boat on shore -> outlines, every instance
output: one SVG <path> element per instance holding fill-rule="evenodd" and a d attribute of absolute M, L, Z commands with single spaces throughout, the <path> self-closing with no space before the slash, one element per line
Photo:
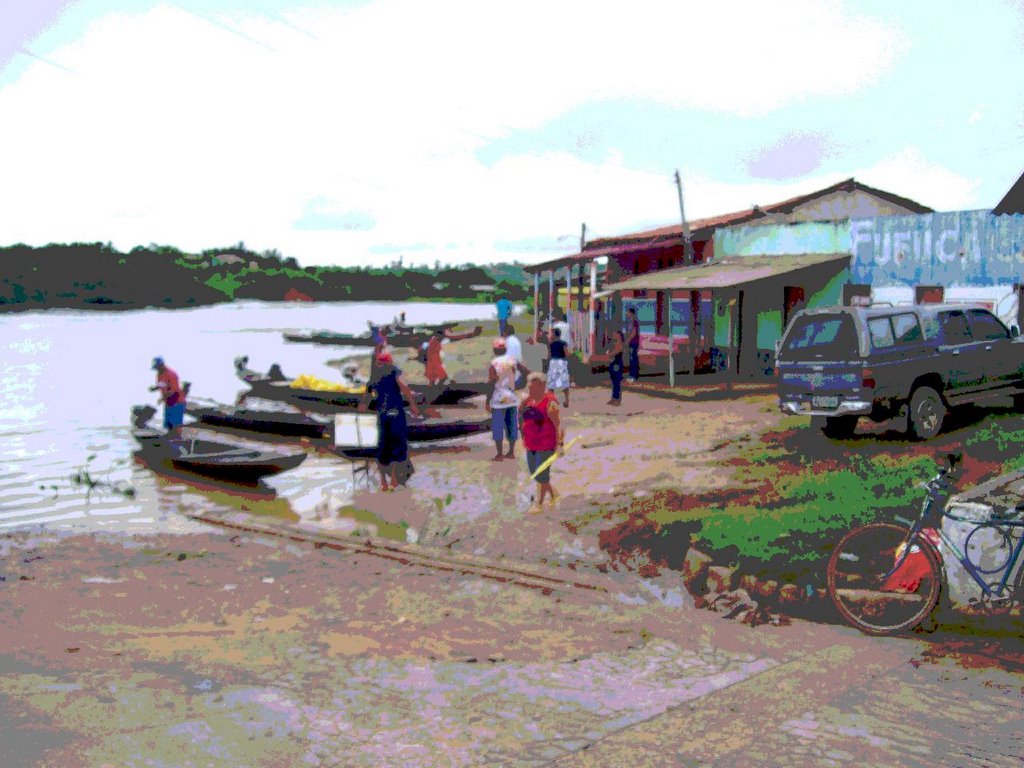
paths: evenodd
<path fill-rule="evenodd" d="M 186 412 L 204 426 L 264 434 L 280 437 L 301 439 L 333 447 L 335 423 L 333 417 L 297 412 L 288 412 L 216 405 L 201 405 L 189 403 Z M 430 442 L 455 439 L 490 430 L 490 420 L 479 418 L 414 417 L 410 415 L 407 420 L 409 442 Z"/>
<path fill-rule="evenodd" d="M 248 356 L 240 356 L 235 359 L 236 376 L 251 388 L 242 398 L 254 397 L 289 403 L 302 409 L 326 413 L 355 409 L 365 396 L 365 381 L 358 379 L 351 369 L 343 372 L 344 382 L 337 385 L 341 391 L 295 387 L 295 380 L 285 376 L 278 365 L 273 365 L 268 373 L 262 374 L 248 368 Z M 486 382 L 437 385 L 410 385 L 410 388 L 417 397 L 417 404 L 440 405 L 454 405 L 470 398 L 490 392 L 492 386 Z"/>
<path fill-rule="evenodd" d="M 311 343 L 325 345 L 334 345 L 371 348 L 376 346 L 377 340 L 373 334 L 358 335 L 325 331 L 317 331 L 308 333 L 284 333 L 283 336 L 286 341 L 294 343 Z M 396 347 L 418 347 L 432 338 L 434 330 L 417 330 L 390 331 L 385 334 L 388 345 Z M 482 334 L 482 326 L 477 326 L 467 332 L 452 333 L 450 329 L 439 325 L 435 330 L 441 330 L 447 340 L 454 341 L 473 338 Z"/>
<path fill-rule="evenodd" d="M 166 433 L 145 426 L 148 419 L 141 416 L 147 411 L 156 412 L 150 407 L 138 407 L 134 412 L 137 423 L 131 434 L 140 446 L 140 452 L 148 463 L 162 464 L 179 471 L 239 484 L 254 485 L 263 478 L 293 469 L 305 460 L 306 454 L 300 451 L 284 452 L 258 447 L 245 446 L 181 432 Z"/>

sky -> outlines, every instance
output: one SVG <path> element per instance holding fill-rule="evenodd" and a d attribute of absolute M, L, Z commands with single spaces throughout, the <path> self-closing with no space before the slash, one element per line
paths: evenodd
<path fill-rule="evenodd" d="M 681 171 L 688 219 L 777 202 L 851 177 L 940 210 L 993 208 L 1024 168 L 1024 0 L 924 1 L 671 2 L 390 0 L 318 3 L 287 0 L 0 0 L 0 243 L 111 242 L 121 250 L 154 243 L 195 251 L 238 244 L 296 258 L 302 265 L 520 261 L 534 263 L 577 251 L 582 222 L 593 239 L 677 223 L 680 216 L 673 173 Z"/>

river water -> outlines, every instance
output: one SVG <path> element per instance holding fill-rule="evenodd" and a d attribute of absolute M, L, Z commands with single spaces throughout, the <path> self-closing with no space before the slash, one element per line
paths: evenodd
<path fill-rule="evenodd" d="M 264 370 L 276 361 L 289 376 L 304 373 L 337 379 L 337 372 L 325 366 L 326 361 L 369 350 L 284 342 L 281 332 L 323 329 L 351 333 L 365 332 L 366 320 L 384 324 L 404 309 L 410 324 L 474 319 L 494 316 L 490 305 L 361 303 L 287 303 L 242 302 L 192 309 L 115 312 L 61 310 L 0 314 L 0 532 L 22 528 L 112 530 L 134 532 L 197 530 L 184 512 L 203 513 L 239 510 L 294 519 L 309 518 L 322 502 L 339 503 L 352 496 L 349 467 L 330 457 L 311 455 L 298 469 L 268 479 L 262 490 L 248 492 L 154 472 L 132 459 L 136 444 L 130 434 L 130 409 L 133 404 L 157 404 L 156 395 L 147 390 L 155 381 L 150 359 L 160 354 L 182 379 L 192 382 L 192 395 L 230 403 L 246 388 L 234 375 L 233 357 L 247 353 L 252 369 Z M 135 492 L 132 497 L 99 486 L 90 493 L 71 477 L 84 469 L 92 478 Z"/>

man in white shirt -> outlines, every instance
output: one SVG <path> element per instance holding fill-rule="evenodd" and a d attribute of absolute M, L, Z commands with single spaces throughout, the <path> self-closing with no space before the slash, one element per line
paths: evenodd
<path fill-rule="evenodd" d="M 512 358 L 518 363 L 523 363 L 523 354 L 521 342 L 515 334 L 515 330 L 511 324 L 507 324 L 507 335 L 505 336 L 506 348 L 506 356 Z"/>
<path fill-rule="evenodd" d="M 571 327 L 567 320 L 567 318 L 563 313 L 557 322 L 554 322 L 552 328 L 560 331 L 562 341 L 566 342 L 567 346 L 570 351 L 574 347 L 571 330 Z"/>

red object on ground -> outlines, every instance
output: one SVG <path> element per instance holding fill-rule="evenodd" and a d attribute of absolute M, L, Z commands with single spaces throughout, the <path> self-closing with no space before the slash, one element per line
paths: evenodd
<path fill-rule="evenodd" d="M 931 575 L 932 570 L 929 561 L 923 552 L 912 550 L 903 563 L 885 582 L 882 586 L 882 590 L 904 593 L 916 593 L 925 578 Z M 939 551 L 940 537 L 934 529 L 928 528 L 922 531 L 922 535 L 933 545 L 935 552 Z M 916 544 L 911 547 L 920 547 Z"/>
<path fill-rule="evenodd" d="M 284 299 L 290 301 L 314 301 L 313 298 L 301 292 L 294 288 L 290 288 L 284 295 Z"/>

